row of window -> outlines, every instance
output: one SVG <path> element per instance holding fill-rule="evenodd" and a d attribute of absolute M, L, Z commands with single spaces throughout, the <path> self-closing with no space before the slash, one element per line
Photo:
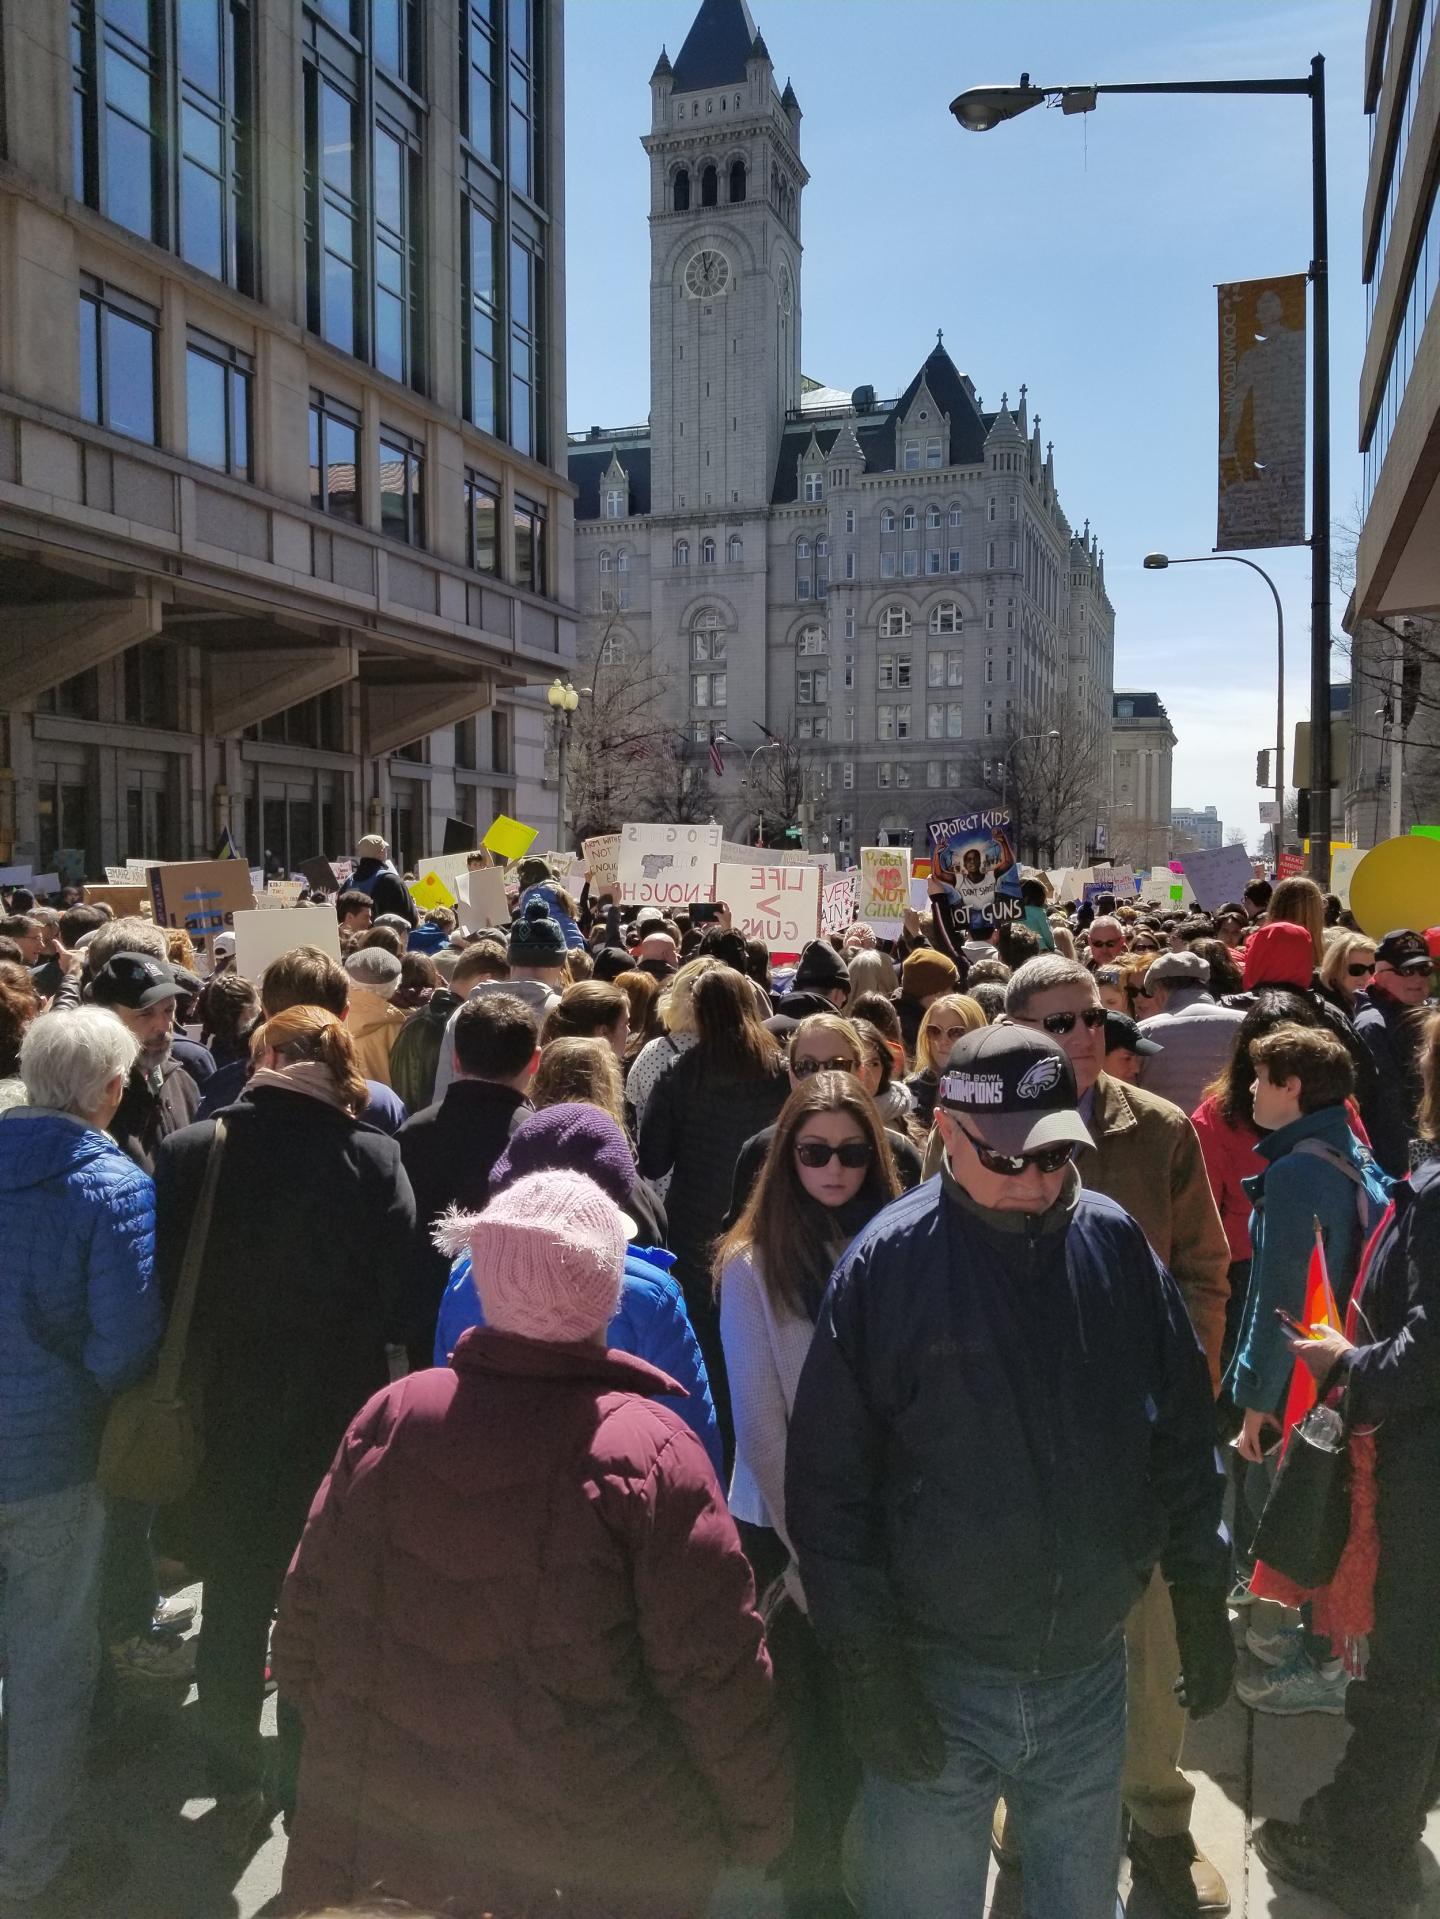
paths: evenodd
<path fill-rule="evenodd" d="M 1381 471 L 1440 280 L 1440 177 L 1436 177 L 1421 226 L 1422 234 L 1401 304 L 1401 316 L 1375 418 L 1363 455 L 1362 500 L 1367 512 Z"/>
<path fill-rule="evenodd" d="M 700 166 L 698 174 L 699 203 L 700 207 L 713 207 L 719 204 L 719 189 L 722 171 L 711 161 Z M 746 198 L 747 174 L 744 158 L 735 158 L 724 171 L 730 204 L 744 202 Z M 677 212 L 689 211 L 691 204 L 691 176 L 689 168 L 683 165 L 674 172 L 671 189 L 672 208 Z"/>
<path fill-rule="evenodd" d="M 1398 111 L 1398 123 L 1394 149 L 1390 159 L 1386 190 L 1372 269 L 1366 281 L 1366 327 L 1368 332 L 1373 316 L 1375 295 L 1385 267 L 1412 126 L 1425 66 L 1440 15 L 1440 0 L 1423 0 L 1418 12 L 1415 38 L 1407 64 L 1405 94 Z M 1395 40 L 1395 25 L 1401 11 L 1398 6 L 1392 9 L 1384 66 L 1388 77 Z M 1370 117 L 1370 135 L 1372 146 L 1378 117 L 1373 111 Z"/>

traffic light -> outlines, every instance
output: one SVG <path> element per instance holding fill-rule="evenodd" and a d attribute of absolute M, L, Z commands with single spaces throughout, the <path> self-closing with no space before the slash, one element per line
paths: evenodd
<path fill-rule="evenodd" d="M 1256 784 L 1258 788 L 1265 789 L 1273 786 L 1274 782 L 1269 770 L 1271 753 L 1273 749 L 1263 748 L 1257 752 L 1256 775 Z"/>

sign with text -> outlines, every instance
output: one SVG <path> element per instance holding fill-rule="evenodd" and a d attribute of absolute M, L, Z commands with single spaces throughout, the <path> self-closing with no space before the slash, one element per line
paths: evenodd
<path fill-rule="evenodd" d="M 1298 853 L 1281 851 L 1276 862 L 1276 878 L 1280 879 L 1302 875 L 1305 869 L 1304 857 Z"/>
<path fill-rule="evenodd" d="M 454 908 L 457 899 L 449 886 L 431 869 L 427 867 L 416 881 L 410 884 L 408 890 L 418 910 L 425 912 L 441 907 Z"/>
<path fill-rule="evenodd" d="M 881 933 L 881 923 L 893 926 L 897 931 L 909 904 L 909 854 L 906 848 L 868 847 L 861 849 L 857 917 L 874 925 L 881 937 L 895 937 L 894 933 Z"/>
<path fill-rule="evenodd" d="M 1306 277 L 1294 275 L 1218 286 L 1219 412 L 1217 551 L 1299 545 L 1305 541 L 1306 422 Z"/>
<path fill-rule="evenodd" d="M 232 928 L 236 912 L 254 910 L 250 872 L 241 861 L 222 859 L 171 863 L 150 867 L 148 877 L 154 922 L 163 928 L 182 928 L 195 940 Z"/>
<path fill-rule="evenodd" d="M 1196 901 L 1204 912 L 1214 912 L 1223 904 L 1240 902 L 1245 888 L 1250 882 L 1250 860 L 1247 849 L 1241 844 L 1218 848 L 1187 851 L 1184 857 L 1185 877 L 1192 887 Z"/>
<path fill-rule="evenodd" d="M 239 910 L 233 915 L 236 941 L 235 970 L 243 978 L 256 982 L 271 961 L 302 946 L 314 946 L 338 962 L 341 957 L 337 916 L 331 904 L 282 910 Z"/>
<path fill-rule="evenodd" d="M 264 890 L 265 894 L 274 898 L 284 907 L 298 907 L 300 893 L 305 890 L 305 882 L 289 880 L 273 880 L 266 883 Z"/>
<path fill-rule="evenodd" d="M 775 958 L 798 954 L 803 946 L 818 935 L 822 869 L 816 864 L 720 864 L 715 870 L 716 895 L 730 907 L 733 927 L 749 939 L 761 940 Z"/>
<path fill-rule="evenodd" d="M 508 816 L 499 814 L 483 836 L 482 845 L 506 862 L 523 858 L 538 837 L 538 830 Z"/>
<path fill-rule="evenodd" d="M 588 872 L 592 902 L 597 902 L 602 894 L 616 895 L 619 883 L 618 868 L 620 834 L 595 835 L 584 841 L 582 849 Z"/>
<path fill-rule="evenodd" d="M 820 900 L 820 933 L 825 936 L 842 934 L 855 919 L 860 877 L 858 870 L 853 869 L 823 883 Z"/>
<path fill-rule="evenodd" d="M 1330 890 L 1336 894 L 1344 907 L 1349 908 L 1351 879 L 1356 868 L 1365 855 L 1365 850 L 1354 846 L 1337 848 L 1332 854 L 1332 864 Z"/>
<path fill-rule="evenodd" d="M 1013 823 L 1009 810 L 984 809 L 927 822 L 927 839 L 932 851 L 932 874 L 952 887 L 967 915 L 971 931 L 984 937 L 996 924 L 1021 917 L 1020 872 L 1013 848 Z"/>
<path fill-rule="evenodd" d="M 622 828 L 617 866 L 620 899 L 623 904 L 677 907 L 714 899 L 715 871 L 721 844 L 721 827 L 717 824 L 627 824 Z"/>

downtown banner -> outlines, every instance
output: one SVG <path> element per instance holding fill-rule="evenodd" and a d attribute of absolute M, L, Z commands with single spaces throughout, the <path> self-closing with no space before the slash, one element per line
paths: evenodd
<path fill-rule="evenodd" d="M 1306 276 L 1292 275 L 1281 278 L 1225 284 L 1218 286 L 1219 412 L 1217 551 L 1242 550 L 1305 543 L 1306 417 Z"/>

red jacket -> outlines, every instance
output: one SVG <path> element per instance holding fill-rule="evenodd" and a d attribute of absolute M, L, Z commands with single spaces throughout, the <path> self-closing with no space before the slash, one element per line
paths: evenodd
<path fill-rule="evenodd" d="M 676 1415 L 641 1395 L 678 1391 L 662 1372 L 629 1355 L 473 1329 L 459 1341 L 450 1368 L 414 1373 L 373 1398 L 355 1419 L 317 1496 L 283 1593 L 271 1657 L 282 1695 L 300 1711 L 306 1740 L 283 1886 L 283 1910 L 293 1913 L 381 1894 L 460 1919 L 525 1919 L 542 1911 L 579 1919 L 699 1919 L 725 1860 L 770 1861 L 789 1841 L 790 1769 L 749 1568 L 702 1445 Z"/>
<path fill-rule="evenodd" d="M 1252 1205 L 1240 1182 L 1265 1170 L 1265 1162 L 1253 1150 L 1263 1136 L 1259 1128 L 1223 1118 L 1214 1096 L 1206 1098 L 1192 1116 L 1213 1195 L 1224 1226 L 1232 1262 L 1249 1261 L 1252 1254 L 1249 1226 Z M 1350 1128 L 1362 1145 L 1370 1144 L 1354 1100 L 1346 1101 Z"/>

